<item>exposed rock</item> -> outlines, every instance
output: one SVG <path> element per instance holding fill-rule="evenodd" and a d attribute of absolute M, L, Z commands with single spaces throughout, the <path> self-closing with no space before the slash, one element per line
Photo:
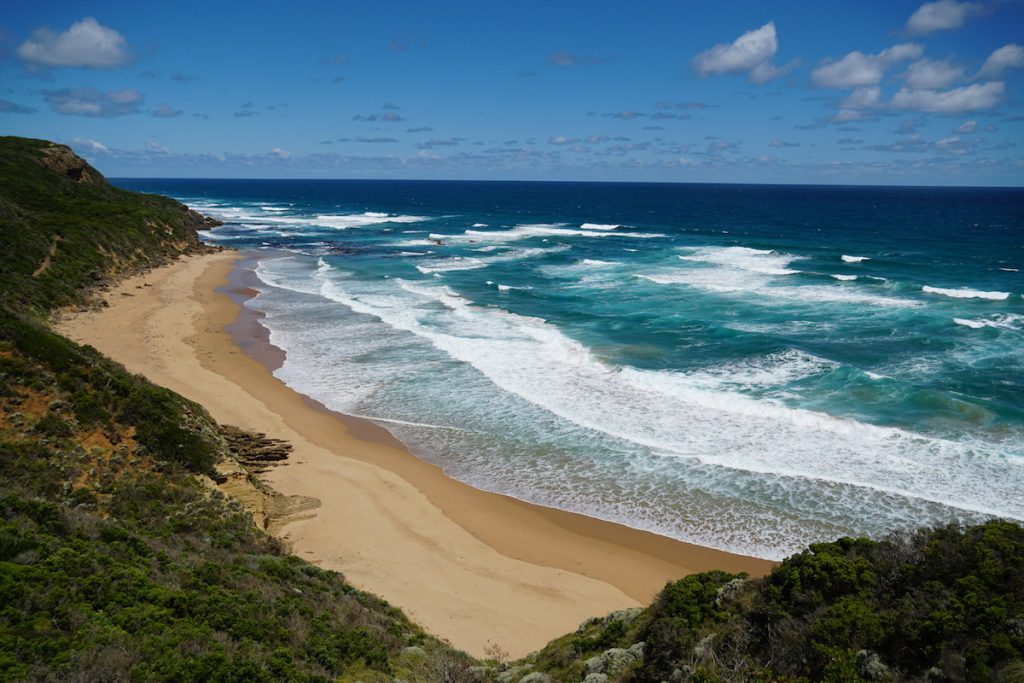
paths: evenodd
<path fill-rule="evenodd" d="M 70 178 L 76 182 L 101 184 L 106 182 L 103 176 L 83 159 L 77 155 L 66 145 L 52 144 L 44 150 L 39 162 L 43 167 Z"/>
<path fill-rule="evenodd" d="M 590 673 L 583 679 L 583 683 L 607 683 L 608 679 L 607 675 L 603 673 Z"/>
<path fill-rule="evenodd" d="M 252 474 L 259 474 L 264 472 L 275 464 L 288 458 L 293 448 L 291 444 L 286 441 L 270 438 L 265 434 L 246 431 L 234 426 L 224 425 L 221 429 L 221 433 L 236 459 Z"/>

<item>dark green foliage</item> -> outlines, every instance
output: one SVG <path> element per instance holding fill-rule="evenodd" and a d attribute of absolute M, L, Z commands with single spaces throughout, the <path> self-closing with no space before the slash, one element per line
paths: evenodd
<path fill-rule="evenodd" d="M 718 572 L 691 576 L 667 586 L 647 612 L 635 638 L 646 642 L 644 665 L 631 680 L 652 681 L 670 680 L 675 670 L 693 676 L 687 680 L 927 680 L 1011 681 L 1024 670 L 1024 530 L 1018 524 L 998 520 L 972 527 L 949 526 L 876 541 L 845 538 L 817 545 L 782 562 L 769 576 L 730 592 L 723 588 L 732 577 Z"/>
<path fill-rule="evenodd" d="M 165 263 L 181 253 L 200 248 L 194 229 L 203 219 L 170 198 L 123 191 L 106 183 L 98 172 L 84 164 L 84 176 L 44 167 L 41 162 L 51 152 L 64 152 L 73 159 L 70 151 L 46 141 L 0 136 L 0 255 L 0 289 L 8 306 L 41 312 L 82 300 L 88 288 L 129 270 Z"/>
<path fill-rule="evenodd" d="M 214 424 L 202 408 L 165 389 L 152 385 L 143 378 L 132 375 L 91 348 L 78 345 L 52 332 L 40 323 L 0 308 L 0 342 L 8 342 L 20 355 L 22 360 L 7 359 L 0 368 L 7 381 L 18 377 L 25 382 L 30 374 L 36 384 L 43 381 L 44 374 L 35 369 L 25 372 L 34 363 L 47 370 L 46 374 L 65 392 L 70 393 L 71 409 L 84 426 L 99 424 L 113 415 L 121 425 L 135 427 L 137 439 L 155 459 L 179 464 L 198 472 L 210 472 L 216 456 L 214 445 L 200 433 L 204 426 L 209 435 L 215 431 Z M 40 429 L 48 429 L 53 437 L 63 429 L 63 419 L 49 415 Z"/>
<path fill-rule="evenodd" d="M 187 469 L 194 445 L 214 454 L 219 445 L 210 439 L 210 419 L 175 395 L 152 387 L 87 348 L 78 347 L 14 316 L 4 319 L 5 340 L 0 342 L 0 370 L 15 396 L 0 403 L 5 424 L 23 426 L 0 430 L 0 681 L 74 680 L 203 681 L 328 681 L 355 670 L 363 680 L 398 672 L 408 680 L 431 680 L 423 670 L 436 657 L 451 658 L 464 668 L 464 661 L 418 629 L 388 603 L 354 589 L 336 573 L 320 569 L 283 552 L 279 542 L 258 530 L 242 507 L 203 486 Z M 185 453 L 165 465 L 132 455 L 123 442 L 111 453 L 93 454 L 75 445 L 83 430 L 126 431 L 122 419 L 135 421 L 139 442 L 148 424 L 170 424 L 189 437 L 179 449 Z M 28 392 L 51 408 L 38 419 L 10 419 Z M 91 395 L 93 420 L 87 427 L 70 417 L 76 394 Z M 401 648 L 415 644 L 427 649 L 429 657 L 413 666 L 401 658 Z M 23 352 L 18 340 L 36 356 Z"/>

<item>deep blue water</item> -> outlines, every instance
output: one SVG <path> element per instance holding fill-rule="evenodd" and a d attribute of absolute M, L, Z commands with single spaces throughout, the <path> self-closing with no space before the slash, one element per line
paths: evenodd
<path fill-rule="evenodd" d="M 226 223 L 205 236 L 211 243 L 268 251 L 257 267 L 262 293 L 247 304 L 263 312 L 272 341 L 288 353 L 278 377 L 336 410 L 374 418 L 448 473 L 477 486 L 716 547 L 776 558 L 818 539 L 995 515 L 1024 520 L 1024 190 L 496 182 L 136 180 L 116 180 L 121 187 L 170 195 Z"/>

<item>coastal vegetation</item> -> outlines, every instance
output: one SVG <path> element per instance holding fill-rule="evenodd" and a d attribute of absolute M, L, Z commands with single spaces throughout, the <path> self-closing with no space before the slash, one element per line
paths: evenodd
<path fill-rule="evenodd" d="M 242 463 L 239 432 L 219 426 L 202 407 L 127 371 L 118 364 L 51 331 L 44 318 L 63 306 L 101 305 L 104 285 L 128 273 L 204 249 L 194 232 L 210 222 L 170 199 L 119 191 L 67 148 L 44 141 L 0 137 L 0 485 L 0 680 L 277 681 L 494 681 L 500 683 L 655 681 L 1024 681 L 1024 528 L 1008 521 L 920 530 L 876 540 L 846 538 L 814 545 L 782 562 L 764 580 L 714 571 L 692 575 L 668 584 L 650 606 L 594 618 L 521 661 L 511 661 L 497 644 L 484 662 L 475 660 L 427 634 L 385 601 L 354 588 L 340 574 L 321 569 L 290 554 L 283 544 L 257 527 L 250 512 L 215 486 L 220 462 Z"/>

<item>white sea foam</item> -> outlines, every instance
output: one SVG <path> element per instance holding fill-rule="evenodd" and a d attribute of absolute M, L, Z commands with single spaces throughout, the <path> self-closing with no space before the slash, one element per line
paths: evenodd
<path fill-rule="evenodd" d="M 608 261 L 596 259 L 583 259 L 577 263 L 581 264 L 580 265 L 597 267 L 621 265 L 621 262 L 613 261 Z"/>
<path fill-rule="evenodd" d="M 416 266 L 417 270 L 425 274 L 433 274 L 453 271 L 472 270 L 487 267 L 488 263 L 476 258 L 457 256 L 445 259 L 434 259 Z"/>
<path fill-rule="evenodd" d="M 548 254 L 561 252 L 569 248 L 566 244 L 554 247 L 536 248 L 508 249 L 495 255 L 483 257 L 466 257 L 458 256 L 430 261 L 417 266 L 421 273 L 427 274 L 452 271 L 478 269 L 497 263 L 509 262 L 541 256 Z"/>
<path fill-rule="evenodd" d="M 1020 331 L 1024 322 L 1024 315 L 1011 313 L 1009 314 L 1002 314 L 980 320 L 974 320 L 959 318 L 952 319 L 956 324 L 966 326 L 975 329 L 986 327 L 1005 330 Z"/>
<path fill-rule="evenodd" d="M 999 270 L 1007 272 L 1020 272 L 1020 269 L 1016 268 L 1000 267 Z"/>
<path fill-rule="evenodd" d="M 466 230 L 463 235 L 449 235 L 449 239 L 469 241 L 513 241 L 535 237 L 572 237 L 576 236 L 591 237 L 623 237 L 645 239 L 665 237 L 665 235 L 658 233 L 624 232 L 601 230 L 589 230 L 568 228 L 564 222 L 553 224 L 526 224 L 518 225 L 511 229 L 494 231 Z"/>
<path fill-rule="evenodd" d="M 580 227 L 583 230 L 589 230 L 608 231 L 615 230 L 623 226 L 616 224 L 583 223 Z"/>
<path fill-rule="evenodd" d="M 393 347 L 400 332 L 423 342 L 488 379 L 496 388 L 580 430 L 580 438 L 620 443 L 629 460 L 611 462 L 607 475 L 626 488 L 645 471 L 685 472 L 679 491 L 731 491 L 740 506 L 745 496 L 772 495 L 773 507 L 765 508 L 756 531 L 744 508 L 715 509 L 730 518 L 720 526 L 681 528 L 657 516 L 659 507 L 628 504 L 644 497 L 640 492 L 628 499 L 602 498 L 598 491 L 568 490 L 559 461 L 530 479 L 532 467 L 545 467 L 545 462 L 497 465 L 505 489 L 516 495 L 515 481 L 547 482 L 543 488 L 523 489 L 521 495 L 640 526 L 723 545 L 720 529 L 732 524 L 752 532 L 724 542 L 732 548 L 776 556 L 791 548 L 774 536 L 796 509 L 825 518 L 912 525 L 942 521 L 952 515 L 995 514 L 1021 519 L 1024 514 L 1024 501 L 1017 494 L 1024 484 L 1024 469 L 1002 450 L 989 444 L 954 442 L 795 408 L 744 395 L 745 390 L 778 386 L 833 369 L 835 363 L 795 351 L 687 372 L 646 370 L 609 364 L 544 320 L 473 304 L 455 291 L 428 281 L 359 281 L 333 270 L 310 273 L 305 279 L 284 273 L 286 263 L 260 262 L 261 278 L 300 291 L 313 291 L 385 325 Z M 316 388 L 314 396 L 331 406 L 338 389 L 332 376 L 323 377 L 323 361 L 301 346 L 291 350 L 281 376 Z M 335 354 L 344 349 L 329 336 L 321 348 Z M 473 394 L 481 410 L 493 402 Z M 310 333 L 306 322 L 293 335 Z M 648 493 L 661 499 L 658 488 Z M 400 368 L 409 366 L 404 354 Z M 370 391 L 360 385 L 352 391 Z"/>
<path fill-rule="evenodd" d="M 689 253 L 678 256 L 680 260 L 693 263 L 694 267 L 651 273 L 638 274 L 638 277 L 660 284 L 684 285 L 720 294 L 744 296 L 757 295 L 758 299 L 752 300 L 767 303 L 774 301 L 784 302 L 865 304 L 893 307 L 914 307 L 922 305 L 915 300 L 885 296 L 853 288 L 802 284 L 798 285 L 789 284 L 786 277 L 801 272 L 789 266 L 802 257 L 764 249 L 733 246 L 719 247 L 686 248 Z"/>
<path fill-rule="evenodd" d="M 484 223 L 474 223 L 471 227 L 476 228 L 488 227 L 488 225 Z"/>
<path fill-rule="evenodd" d="M 837 280 L 842 281 L 856 281 L 859 277 L 856 275 L 832 274 L 831 277 Z"/>
<path fill-rule="evenodd" d="M 268 205 L 261 205 L 259 208 L 264 211 L 275 212 L 286 212 L 292 209 L 289 207 L 283 207 Z"/>
<path fill-rule="evenodd" d="M 435 242 L 430 240 L 420 239 L 414 239 L 410 240 L 406 240 L 392 243 L 388 246 L 399 247 L 428 246 L 435 246 Z"/>
<path fill-rule="evenodd" d="M 410 215 L 393 215 L 377 212 L 365 212 L 361 214 L 344 214 L 340 215 L 324 214 L 318 214 L 315 219 L 309 222 L 313 225 L 341 229 L 348 229 L 388 223 L 415 223 L 427 220 L 427 217 Z"/>
<path fill-rule="evenodd" d="M 922 291 L 927 293 L 937 294 L 949 297 L 963 299 L 972 299 L 976 298 L 990 300 L 1006 300 L 1009 296 L 1009 292 L 989 291 L 976 290 L 967 288 L 954 289 L 935 287 L 926 285 L 922 287 Z"/>
<path fill-rule="evenodd" d="M 795 274 L 799 271 L 787 267 L 794 261 L 801 257 L 792 255 L 780 254 L 772 250 L 763 250 L 737 246 L 729 247 L 713 247 L 695 248 L 690 254 L 677 256 L 680 260 L 712 264 L 768 275 L 786 275 Z"/>
<path fill-rule="evenodd" d="M 870 260 L 870 257 L 861 256 L 843 255 L 841 257 L 841 261 L 848 263 L 858 263 Z"/>

